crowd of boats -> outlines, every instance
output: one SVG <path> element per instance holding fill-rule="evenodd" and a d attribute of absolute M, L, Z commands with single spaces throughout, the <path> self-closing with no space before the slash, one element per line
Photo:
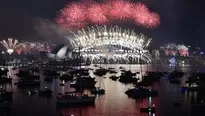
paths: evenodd
<path fill-rule="evenodd" d="M 12 70 L 19 70 L 19 72 L 15 75 L 19 78 L 18 82 L 13 83 L 19 88 L 32 88 L 39 87 L 41 82 L 40 79 L 40 75 L 34 75 L 43 71 L 43 73 L 45 82 L 53 82 L 54 79 L 59 79 L 63 81 L 70 81 L 70 87 L 74 87 L 76 91 L 71 92 L 59 93 L 56 97 L 56 103 L 58 107 L 72 106 L 75 105 L 95 104 L 95 95 L 100 94 L 106 94 L 105 87 L 100 86 L 96 86 L 97 82 L 95 78 L 90 76 L 90 70 L 99 80 L 97 81 L 102 81 L 106 74 L 109 73 L 110 75 L 110 79 L 126 84 L 130 83 L 133 84 L 133 88 L 129 88 L 125 93 L 130 97 L 136 99 L 142 99 L 147 97 L 154 96 L 152 97 L 158 96 L 158 93 L 159 92 L 149 87 L 156 82 L 160 82 L 160 78 L 165 78 L 169 80 L 173 84 L 178 84 L 182 83 L 180 79 L 185 75 L 182 71 L 175 70 L 171 72 L 163 71 L 165 72 L 148 72 L 140 77 L 141 72 L 134 72 L 134 73 L 129 70 L 127 70 L 123 67 L 119 67 L 120 72 L 120 76 L 115 75 L 118 73 L 117 68 L 103 68 L 95 64 L 95 69 L 87 68 L 82 68 L 66 67 L 56 68 L 48 69 L 50 68 L 41 69 L 37 67 L 13 67 Z M 184 85 L 181 86 L 181 92 L 190 91 L 203 91 L 205 88 L 204 83 L 205 85 L 205 78 L 204 80 L 205 73 L 197 72 L 189 74 L 187 80 Z M 12 92 L 7 91 L 2 88 L 0 91 L 0 109 L 9 109 L 12 99 Z M 53 91 L 46 87 L 37 91 L 35 90 L 28 91 L 28 95 L 37 94 L 40 96 L 52 97 Z M 0 69 L 0 77 L 1 75 L 0 82 L 1 84 L 8 83 L 12 83 L 12 77 L 8 76 L 7 74 L 9 70 L 7 69 Z M 141 108 L 141 112 L 156 112 L 156 108 L 151 106 L 145 108 Z M 91 94 L 84 94 L 83 92 L 84 89 L 89 89 Z M 58 72 L 63 69 L 64 73 L 62 75 Z M 62 82 L 59 86 L 65 86 Z"/>

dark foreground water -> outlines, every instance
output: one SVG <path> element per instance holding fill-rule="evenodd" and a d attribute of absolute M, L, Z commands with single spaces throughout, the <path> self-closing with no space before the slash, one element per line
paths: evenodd
<path fill-rule="evenodd" d="M 158 97 L 150 97 L 145 99 L 139 100 L 135 100 L 126 96 L 125 91 L 133 85 L 126 85 L 121 83 L 117 81 L 113 81 L 108 78 L 103 78 L 104 86 L 105 84 L 106 94 L 104 95 L 97 96 L 95 103 L 95 106 L 91 106 L 78 108 L 65 108 L 59 110 L 66 116 L 70 115 L 79 116 L 190 116 L 190 104 L 191 100 L 196 100 L 198 92 L 186 93 L 183 95 L 180 91 L 180 86 L 168 83 L 170 82 L 164 78 L 160 79 L 160 83 L 156 83 L 152 88 L 157 89 L 159 93 Z M 74 91 L 74 89 L 69 87 L 69 82 L 64 84 L 66 86 L 60 86 L 61 81 L 57 79 L 52 82 L 54 83 L 49 83 L 43 82 L 43 76 L 41 73 L 41 84 L 40 88 L 49 87 L 54 93 L 52 98 L 48 99 L 44 97 L 40 97 L 37 95 L 33 95 L 29 96 L 27 93 L 28 89 L 18 89 L 14 83 L 17 82 L 18 76 L 17 78 L 14 74 L 18 72 L 18 70 L 12 71 L 10 66 L 9 69 L 10 69 L 9 74 L 13 79 L 13 85 L 1 85 L 9 91 L 13 91 L 13 102 L 11 116 L 59 116 L 56 107 L 56 94 L 65 92 Z M 119 66 L 122 66 L 128 69 L 130 69 L 134 72 L 140 71 L 140 66 L 138 65 L 102 65 L 102 67 L 111 67 L 119 69 Z M 146 107 L 150 105 L 154 105 L 157 109 L 156 114 L 140 113 L 139 109 L 142 107 Z M 143 68 L 143 72 L 147 71 L 156 71 L 156 67 L 149 65 L 150 66 L 145 65 Z M 186 66 L 182 67 L 177 67 L 186 72 L 194 71 L 190 66 Z M 165 66 L 160 68 L 162 70 L 171 70 L 174 68 L 169 66 Z M 177 108 L 172 105 L 177 102 L 182 104 L 181 108 Z M 182 78 L 182 85 L 185 80 L 186 76 Z M 201 68 L 194 68 L 194 70 L 203 69 Z M 106 77 L 110 77 L 107 74 Z M 86 94 L 89 91 L 85 91 Z"/>

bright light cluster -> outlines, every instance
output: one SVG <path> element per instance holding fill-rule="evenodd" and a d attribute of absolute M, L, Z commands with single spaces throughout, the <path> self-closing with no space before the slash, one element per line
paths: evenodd
<path fill-rule="evenodd" d="M 55 47 L 55 43 L 54 45 L 51 41 L 47 41 L 43 42 L 22 42 L 17 45 L 15 49 L 20 56 L 21 52 L 26 53 L 24 54 L 29 54 L 41 51 L 49 52 Z"/>
<path fill-rule="evenodd" d="M 186 46 L 182 44 L 183 45 L 177 45 L 173 43 L 169 44 L 167 44 L 161 47 L 161 49 L 166 53 L 164 54 L 169 55 L 176 56 L 178 54 L 181 56 L 189 56 L 189 50 L 187 46 L 186 48 Z"/>
<path fill-rule="evenodd" d="M 74 49 L 78 51 L 79 47 L 80 47 L 81 54 L 84 58 L 85 59 L 89 59 L 92 61 L 99 61 L 105 59 L 111 59 L 115 61 L 117 60 L 119 61 L 120 59 L 126 61 L 134 60 L 138 60 L 139 62 L 139 58 L 140 58 L 146 62 L 150 62 L 152 58 L 148 50 L 145 49 L 150 45 L 151 39 L 147 38 L 142 34 L 138 35 L 132 30 L 127 29 L 123 29 L 117 26 L 110 27 L 104 26 L 95 26 L 97 27 L 92 27 L 85 29 L 80 30 L 79 29 L 77 33 L 74 33 L 74 37 L 72 38 L 67 37 L 70 41 L 70 42 Z"/>
<path fill-rule="evenodd" d="M 6 48 L 8 53 L 11 54 L 14 52 L 14 48 L 15 49 L 18 42 L 18 40 L 13 40 L 12 38 L 8 38 L 8 41 L 5 40 L 1 41 L 2 45 Z"/>
<path fill-rule="evenodd" d="M 127 1 L 119 0 L 110 0 L 112 1 L 98 2 L 93 1 L 89 2 L 74 2 L 68 5 L 60 11 L 60 15 L 57 18 L 57 23 L 58 23 L 65 27 L 72 28 L 79 28 L 84 27 L 91 24 L 95 24 L 102 25 L 117 21 L 126 21 L 124 20 L 136 22 L 134 23 L 137 25 L 142 26 L 148 28 L 156 28 L 160 23 L 160 18 L 158 14 L 153 12 L 150 12 L 146 5 L 141 3 L 135 3 Z"/>

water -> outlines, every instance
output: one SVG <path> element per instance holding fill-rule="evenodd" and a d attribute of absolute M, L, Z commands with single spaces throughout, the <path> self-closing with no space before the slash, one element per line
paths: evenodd
<path fill-rule="evenodd" d="M 44 97 L 40 97 L 37 95 L 33 95 L 29 96 L 26 92 L 30 89 L 18 89 L 14 83 L 17 82 L 18 76 L 17 78 L 14 74 L 18 72 L 18 70 L 13 71 L 10 66 L 9 74 L 13 79 L 13 85 L 3 85 L 3 87 L 10 91 L 13 91 L 13 95 L 14 103 L 13 101 L 11 116 L 39 116 L 43 115 L 50 116 L 57 116 L 59 111 L 65 115 L 84 116 L 180 116 L 185 115 L 189 116 L 190 102 L 197 99 L 197 92 L 190 93 L 186 93 L 183 95 L 180 91 L 180 86 L 174 85 L 175 84 L 170 84 L 166 78 L 161 78 L 160 83 L 155 83 L 152 87 L 153 89 L 158 90 L 159 94 L 158 97 L 152 97 L 140 100 L 135 100 L 128 97 L 125 93 L 125 91 L 133 86 L 130 84 L 126 85 L 121 83 L 117 81 L 113 81 L 108 78 L 102 78 L 105 86 L 106 94 L 104 95 L 97 96 L 95 103 L 95 106 L 91 106 L 78 108 L 68 108 L 60 109 L 57 113 L 56 106 L 56 99 L 55 95 L 59 93 L 69 92 L 70 91 L 74 91 L 74 89 L 69 87 L 69 83 L 65 83 L 65 86 L 60 86 L 61 81 L 57 79 L 52 82 L 54 83 L 49 83 L 43 82 L 43 75 L 41 74 L 41 78 L 42 84 L 41 82 L 40 88 L 49 87 L 54 93 L 52 98 L 48 99 Z M 119 69 L 119 66 L 122 66 L 135 72 L 140 72 L 140 65 L 100 65 L 103 67 L 111 67 Z M 142 107 L 146 107 L 150 105 L 156 107 L 157 112 L 154 114 L 140 113 L 139 109 Z M 143 72 L 148 71 L 156 71 L 156 67 L 151 65 L 143 65 Z M 177 67 L 186 72 L 192 71 L 192 68 L 189 66 L 182 67 Z M 177 102 L 182 104 L 181 108 L 177 108 L 173 107 L 173 103 Z M 164 66 L 159 69 L 164 70 L 168 70 L 168 71 L 174 68 L 169 66 Z M 182 77 L 182 81 L 183 83 L 187 77 Z M 91 76 L 95 76 L 92 74 L 91 72 Z M 107 74 L 106 77 L 110 77 Z M 95 68 L 94 66 L 90 68 Z M 89 91 L 84 91 L 87 93 Z"/>

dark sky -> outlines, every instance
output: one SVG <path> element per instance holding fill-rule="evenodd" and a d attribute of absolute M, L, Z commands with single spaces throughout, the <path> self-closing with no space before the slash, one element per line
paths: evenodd
<path fill-rule="evenodd" d="M 158 44 L 170 42 L 174 42 L 188 44 L 186 45 L 196 43 L 204 47 L 205 41 L 205 33 L 204 35 L 205 28 L 204 24 L 205 18 L 205 12 L 203 12 L 205 9 L 203 0 L 199 1 L 193 0 L 141 0 L 141 2 L 145 3 L 151 11 L 154 11 L 159 13 L 161 17 L 161 24 L 159 28 L 155 29 L 149 29 L 141 28 L 134 26 L 130 27 L 136 30 L 136 32 L 143 33 L 149 37 L 153 38 L 153 43 L 158 45 Z M 36 26 L 38 21 L 35 19 L 40 19 L 44 20 L 45 19 L 54 20 L 58 13 L 59 9 L 63 8 L 65 4 L 72 0 L 1 0 L 0 7 L 0 37 L 4 39 L 8 37 L 12 37 L 21 40 L 45 40 L 52 37 L 53 40 L 56 39 L 58 40 L 58 34 L 52 33 L 45 36 L 41 35 L 41 30 Z"/>

